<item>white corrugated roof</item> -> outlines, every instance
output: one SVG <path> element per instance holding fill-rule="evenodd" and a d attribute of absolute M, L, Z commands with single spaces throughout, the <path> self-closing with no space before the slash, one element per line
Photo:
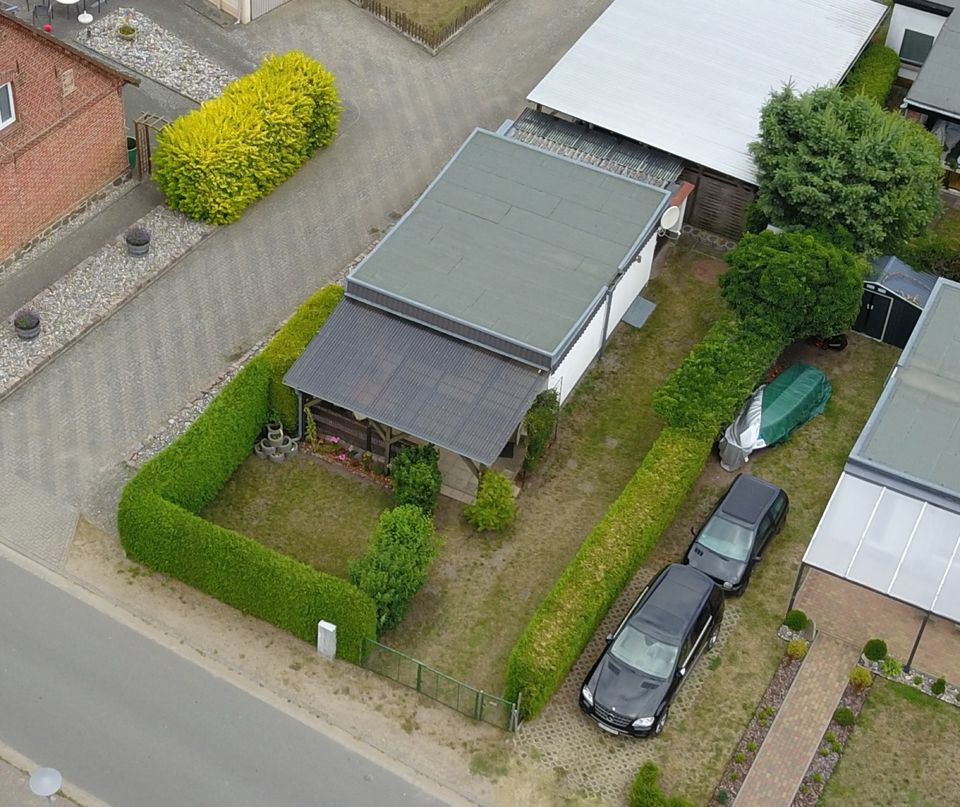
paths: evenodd
<path fill-rule="evenodd" d="M 843 473 L 803 558 L 803 563 L 888 595 L 955 622 L 960 622 L 960 515 L 879 484 Z"/>
<path fill-rule="evenodd" d="M 527 97 L 529 101 L 755 184 L 756 170 L 747 146 L 759 133 L 759 111 L 771 92 L 791 80 L 798 91 L 839 82 L 866 43 L 886 11 L 885 6 L 873 0 L 669 0 L 615 0 Z"/>

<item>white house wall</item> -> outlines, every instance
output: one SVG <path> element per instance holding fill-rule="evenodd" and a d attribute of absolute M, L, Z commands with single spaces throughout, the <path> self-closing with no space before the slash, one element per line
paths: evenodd
<path fill-rule="evenodd" d="M 549 379 L 548 387 L 558 390 L 561 404 L 565 401 L 598 354 L 604 342 L 604 323 L 608 322 L 606 331 L 607 339 L 636 297 L 649 281 L 657 238 L 654 234 L 640 252 L 637 260 L 630 265 L 614 289 L 608 321 L 606 304 L 602 305 L 589 323 L 587 327 Z"/>
<path fill-rule="evenodd" d="M 892 11 L 886 41 L 886 45 L 894 50 L 899 54 L 905 31 L 910 30 L 936 38 L 946 20 L 944 16 L 901 5 L 895 4 Z M 907 78 L 914 79 L 920 70 L 915 66 L 902 63 L 899 75 Z"/>

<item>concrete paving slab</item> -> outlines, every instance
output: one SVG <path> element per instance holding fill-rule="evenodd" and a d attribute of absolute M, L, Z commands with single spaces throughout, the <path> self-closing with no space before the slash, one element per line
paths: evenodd
<path fill-rule="evenodd" d="M 60 568 L 64 564 L 79 515 L 78 508 L 51 494 L 38 485 L 29 482 L 11 471 L 0 472 L 0 541 L 9 546 L 53 568 Z"/>

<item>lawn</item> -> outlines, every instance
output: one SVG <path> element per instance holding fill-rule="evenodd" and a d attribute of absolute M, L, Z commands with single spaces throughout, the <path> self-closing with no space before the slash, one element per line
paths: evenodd
<path fill-rule="evenodd" d="M 622 324 L 615 333 L 602 362 L 584 378 L 562 412 L 558 440 L 540 471 L 529 480 L 518 501 L 518 523 L 506 535 L 475 535 L 462 519 L 462 505 L 443 499 L 436 521 L 444 543 L 426 586 L 417 594 L 403 623 L 382 641 L 487 691 L 502 693 L 507 656 L 528 619 L 575 553 L 584 537 L 622 490 L 662 427 L 649 405 L 653 391 L 678 364 L 724 309 L 715 281 L 720 262 L 681 246 L 645 293 L 658 304 L 646 326 L 639 331 Z"/>
<path fill-rule="evenodd" d="M 263 544 L 328 573 L 346 577 L 348 560 L 366 553 L 380 512 L 392 505 L 392 497 L 387 490 L 315 458 L 295 455 L 279 465 L 251 455 L 237 470 L 217 497 L 201 514 L 204 518 L 257 540 Z"/>
<path fill-rule="evenodd" d="M 960 709 L 930 697 L 911 687 L 877 679 L 868 696 L 855 731 L 819 802 L 824 807 L 866 807 L 870 805 L 936 807 L 957 803 L 960 790 L 960 772 L 954 755 L 960 746 Z"/>
<path fill-rule="evenodd" d="M 931 225 L 931 230 L 943 238 L 955 249 L 960 250 L 960 209 L 952 208 L 948 208 L 940 218 Z"/>
<path fill-rule="evenodd" d="M 381 0 L 385 6 L 404 14 L 413 21 L 422 25 L 431 30 L 437 30 L 452 22 L 460 12 L 475 4 L 479 0 Z"/>
<path fill-rule="evenodd" d="M 841 353 L 818 350 L 809 345 L 797 345 L 784 356 L 784 365 L 799 360 L 822 366 L 833 384 L 833 395 L 824 414 L 801 429 L 784 444 L 755 454 L 745 470 L 774 482 L 787 490 L 792 503 L 784 530 L 774 539 L 755 571 L 745 596 L 728 604 L 728 617 L 740 616 L 720 647 L 719 666 L 704 677 L 703 688 L 687 713 L 671 725 L 658 742 L 656 760 L 662 771 L 664 785 L 701 804 L 707 801 L 782 655 L 783 645 L 774 635 L 787 607 L 800 560 L 836 482 L 850 450 L 873 407 L 899 351 L 851 333 L 849 349 Z M 732 477 L 712 461 L 675 522 L 662 540 L 648 565 L 651 570 L 680 556 L 689 542 L 689 527 L 700 524 Z"/>

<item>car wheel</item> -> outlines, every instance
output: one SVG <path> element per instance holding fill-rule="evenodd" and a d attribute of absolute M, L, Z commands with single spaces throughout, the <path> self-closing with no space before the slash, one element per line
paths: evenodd
<path fill-rule="evenodd" d="M 668 715 L 669 707 L 665 707 L 663 711 L 657 721 L 654 728 L 653 732 L 654 736 L 659 736 L 662 732 L 664 728 Z"/>
<path fill-rule="evenodd" d="M 708 642 L 707 649 L 710 650 L 716 645 L 718 639 L 719 633 L 719 627 L 709 636 Z"/>

